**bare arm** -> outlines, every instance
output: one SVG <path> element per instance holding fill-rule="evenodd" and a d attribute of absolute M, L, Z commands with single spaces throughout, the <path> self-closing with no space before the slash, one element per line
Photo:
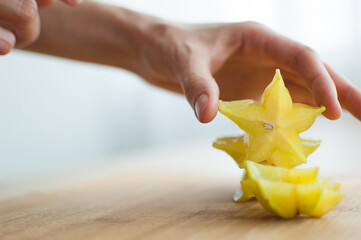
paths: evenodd
<path fill-rule="evenodd" d="M 147 37 L 146 33 L 156 19 L 143 14 L 139 14 L 126 9 L 92 2 L 85 2 L 81 6 L 74 8 L 69 8 L 61 4 L 54 4 L 54 6 L 40 11 L 40 15 L 42 24 L 42 30 L 38 40 L 26 49 L 32 51 L 83 61 L 115 66 L 136 72 L 139 65 L 139 46 L 145 43 Z"/>

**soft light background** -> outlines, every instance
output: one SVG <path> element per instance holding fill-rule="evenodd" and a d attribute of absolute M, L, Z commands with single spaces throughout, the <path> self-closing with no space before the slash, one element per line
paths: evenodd
<path fill-rule="evenodd" d="M 236 134 L 240 131 L 228 120 L 220 116 L 210 124 L 204 125 L 197 122 L 189 106 L 183 97 L 149 86 L 136 76 L 122 70 L 103 66 L 87 64 L 19 51 L 14 51 L 6 57 L 0 57 L 0 180 L 10 180 L 18 178 L 80 167 L 103 161 L 109 157 L 121 153 L 147 148 L 182 148 L 184 143 L 204 141 L 208 144 L 217 136 Z M 230 22 L 251 20 L 261 22 L 283 34 L 306 44 L 317 50 L 324 59 L 361 87 L 361 70 L 359 66 L 361 54 L 361 2 L 356 0 L 337 1 L 333 0 L 306 1 L 256 0 L 182 0 L 139 0 L 135 1 L 117 0 L 104 0 L 103 2 L 131 8 L 171 20 L 190 22 Z M 322 138 L 323 134 L 335 128 L 334 122 L 321 119 L 318 124 L 319 130 L 309 133 L 316 138 Z M 356 120 L 346 116 L 348 123 L 360 128 Z M 350 151 L 358 150 L 357 143 L 353 143 Z M 346 147 L 346 141 L 341 141 L 337 147 Z M 336 127 L 335 135 L 344 133 Z M 342 156 L 340 152 L 334 158 Z"/>

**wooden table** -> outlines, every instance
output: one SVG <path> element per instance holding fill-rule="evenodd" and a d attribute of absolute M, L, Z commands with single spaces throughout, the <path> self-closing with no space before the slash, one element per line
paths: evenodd
<path fill-rule="evenodd" d="M 210 148 L 210 140 L 197 146 L 184 144 L 164 149 L 153 149 L 122 155 L 90 170 L 85 170 L 90 174 L 72 174 L 72 178 L 65 174 L 67 181 L 56 175 L 49 176 L 37 182 L 33 188 L 27 187 L 21 192 L 6 191 L 6 189 L 19 188 L 20 185 L 4 184 L 0 186 L 0 240 L 37 239 L 65 240 L 96 239 L 102 240 L 125 239 L 289 239 L 345 239 L 361 239 L 361 170 L 355 162 L 352 174 L 350 168 L 336 175 L 326 171 L 328 167 L 321 165 L 321 176 L 343 183 L 342 190 L 346 195 L 336 208 L 322 218 L 312 218 L 300 216 L 290 220 L 285 220 L 269 215 L 256 201 L 236 204 L 232 200 L 232 196 L 239 183 L 241 172 L 229 158 L 221 152 Z M 325 152 L 323 158 L 333 155 L 329 147 Z M 359 153 L 355 152 L 353 157 L 358 157 Z"/>

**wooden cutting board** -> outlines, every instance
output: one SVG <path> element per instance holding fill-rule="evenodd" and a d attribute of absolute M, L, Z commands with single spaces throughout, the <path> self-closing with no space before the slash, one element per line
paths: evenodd
<path fill-rule="evenodd" d="M 289 220 L 284 220 L 270 215 L 255 201 L 244 203 L 234 203 L 231 199 L 238 182 L 234 177 L 218 174 L 207 174 L 187 173 L 180 171 L 162 171 L 150 170 L 141 170 L 123 171 L 104 177 L 53 189 L 0 200 L 0 239 L 5 240 L 34 239 L 38 240 L 47 239 L 51 240 L 60 239 L 72 240 L 91 239 L 107 240 L 124 239 L 274 239 L 346 239 L 361 239 L 361 174 L 345 177 L 339 176 L 333 179 L 343 183 L 342 190 L 346 195 L 337 207 L 331 212 L 321 218 L 311 218 L 302 216 Z"/>

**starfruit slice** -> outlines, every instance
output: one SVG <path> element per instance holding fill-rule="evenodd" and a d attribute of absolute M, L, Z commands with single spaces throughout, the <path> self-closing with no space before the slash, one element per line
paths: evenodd
<path fill-rule="evenodd" d="M 281 154 L 281 159 L 285 155 L 290 156 L 292 160 L 296 162 L 306 162 L 306 157 L 304 153 L 302 141 L 298 134 L 311 127 L 317 116 L 325 110 L 323 106 L 318 108 L 298 103 L 293 103 L 290 94 L 285 86 L 279 70 L 277 69 L 273 80 L 263 93 L 261 103 L 250 99 L 229 102 L 219 101 L 219 111 L 233 121 L 249 135 L 245 152 L 245 159 L 249 159 L 256 162 L 260 162 L 271 158 L 272 154 Z"/>
<path fill-rule="evenodd" d="M 246 158 L 247 140 L 247 135 L 241 135 L 243 136 L 227 137 L 219 138 L 213 143 L 213 147 L 224 151 L 230 155 L 236 162 L 240 168 L 244 168 L 244 162 Z M 292 155 L 288 155 L 284 153 L 277 149 L 268 159 L 263 159 L 261 162 L 264 164 L 277 166 L 285 168 L 292 168 L 301 164 L 304 162 L 292 157 Z M 321 141 L 317 140 L 313 140 L 301 139 L 302 144 L 302 148 L 304 156 L 307 157 L 319 147 Z"/>
<path fill-rule="evenodd" d="M 253 170 L 253 178 L 261 179 L 260 178 L 271 181 L 280 181 L 288 183 L 301 184 L 311 184 L 316 182 L 318 172 L 318 168 L 302 169 L 295 169 L 275 168 L 271 168 L 266 165 L 262 165 L 258 164 L 256 170 Z M 249 178 L 246 173 L 241 183 L 241 188 L 237 189 L 233 199 L 237 202 L 241 202 L 246 201 L 254 197 L 256 197 L 254 193 L 255 191 L 255 185 L 254 181 Z M 319 185 L 325 185 L 329 183 L 323 179 L 323 181 L 319 180 Z"/>
<path fill-rule="evenodd" d="M 252 180 L 250 180 L 246 179 L 248 180 L 243 180 L 241 181 L 241 185 L 236 191 L 233 197 L 234 201 L 239 202 L 243 202 L 247 201 L 256 197 L 254 193 L 255 191 L 256 186 L 254 181 Z"/>
<path fill-rule="evenodd" d="M 291 218 L 295 216 L 299 213 L 315 217 L 319 217 L 325 214 L 335 207 L 342 198 L 344 194 L 339 192 L 340 184 L 331 182 L 317 178 L 318 168 L 302 169 L 287 169 L 278 167 L 259 164 L 252 161 L 246 161 L 245 164 L 248 179 L 241 181 L 242 187 L 245 186 L 244 191 L 245 196 L 239 199 L 246 198 L 256 197 L 260 204 L 268 211 L 283 218 Z"/>
<path fill-rule="evenodd" d="M 298 185 L 296 189 L 297 199 L 297 205 L 300 213 L 308 215 L 314 217 L 320 217 L 326 213 L 333 209 L 333 207 L 343 198 L 344 194 L 339 192 L 341 184 L 327 181 L 326 180 L 318 179 L 315 184 L 302 184 Z"/>

